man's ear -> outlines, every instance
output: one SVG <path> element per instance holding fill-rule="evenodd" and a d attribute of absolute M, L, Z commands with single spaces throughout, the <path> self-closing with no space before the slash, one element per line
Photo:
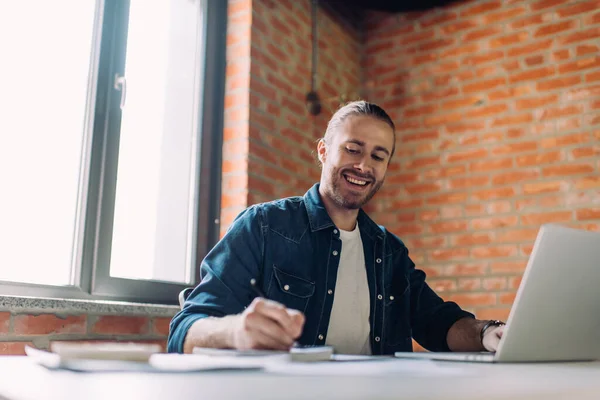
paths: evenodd
<path fill-rule="evenodd" d="M 325 141 L 323 139 L 319 139 L 317 147 L 317 153 L 319 161 L 320 161 L 322 165 L 326 160 L 327 148 Z"/>

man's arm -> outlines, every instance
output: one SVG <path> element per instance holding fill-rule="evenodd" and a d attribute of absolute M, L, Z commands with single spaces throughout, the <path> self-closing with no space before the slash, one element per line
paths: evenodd
<path fill-rule="evenodd" d="M 493 321 L 479 320 L 472 318 L 463 318 L 454 323 L 447 333 L 447 342 L 451 351 L 458 352 L 496 351 L 504 330 L 504 326 L 499 326 L 495 324 L 489 325 Z M 481 336 L 482 330 L 485 328 L 483 339 Z"/>
<path fill-rule="evenodd" d="M 304 322 L 304 317 L 299 311 L 286 309 L 282 304 L 257 297 L 243 313 L 219 318 L 209 317 L 195 321 L 188 330 L 183 347 L 184 353 L 191 353 L 195 347 L 250 349 L 264 349 L 287 350 L 293 345 L 294 341 L 301 335 Z"/>

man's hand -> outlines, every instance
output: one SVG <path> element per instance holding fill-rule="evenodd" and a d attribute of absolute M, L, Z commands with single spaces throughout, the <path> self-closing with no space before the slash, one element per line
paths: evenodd
<path fill-rule="evenodd" d="M 304 315 L 299 311 L 288 309 L 280 303 L 262 298 L 255 298 L 251 304 L 245 309 L 243 313 L 237 316 L 235 324 L 233 325 L 232 340 L 233 347 L 240 350 L 256 349 L 289 350 L 292 346 L 295 340 L 301 335 L 305 319 Z"/>
<path fill-rule="evenodd" d="M 484 347 L 487 351 L 493 352 L 497 351 L 499 343 L 504 331 L 505 325 L 493 327 L 486 330 L 485 334 L 484 334 L 482 342 Z"/>

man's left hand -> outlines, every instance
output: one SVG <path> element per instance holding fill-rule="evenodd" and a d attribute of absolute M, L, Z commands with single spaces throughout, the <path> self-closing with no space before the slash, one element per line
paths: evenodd
<path fill-rule="evenodd" d="M 497 351 L 497 349 L 505 328 L 505 324 L 501 326 L 493 327 L 488 329 L 485 333 L 482 341 L 484 348 L 488 351 L 493 352 Z"/>

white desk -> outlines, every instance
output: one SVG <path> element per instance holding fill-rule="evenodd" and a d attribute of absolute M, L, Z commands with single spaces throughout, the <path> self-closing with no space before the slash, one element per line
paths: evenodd
<path fill-rule="evenodd" d="M 450 369 L 437 376 L 422 374 L 386 374 L 379 376 L 290 376 L 257 371 L 206 373 L 78 373 L 63 371 L 49 371 L 33 363 L 24 357 L 0 357 L 0 395 L 12 400 L 43 399 L 77 400 L 84 399 L 174 399 L 178 400 L 195 399 L 309 399 L 313 400 L 338 399 L 461 399 L 533 399 L 537 400 L 566 399 L 600 399 L 600 363 L 581 363 L 526 365 L 492 365 L 457 363 L 441 363 L 441 367 Z M 408 367 L 422 361 L 398 360 Z M 415 367 L 423 370 L 423 363 Z"/>

